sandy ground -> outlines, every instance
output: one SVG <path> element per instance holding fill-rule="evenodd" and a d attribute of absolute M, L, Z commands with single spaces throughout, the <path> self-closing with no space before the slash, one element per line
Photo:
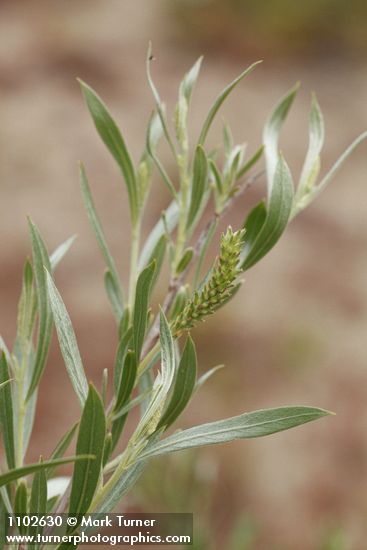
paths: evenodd
<path fill-rule="evenodd" d="M 233 514 L 248 513 L 260 526 L 261 536 L 252 548 L 309 550 L 319 548 L 321 538 L 332 525 L 342 528 L 353 550 L 364 549 L 367 481 L 367 379 L 365 341 L 367 313 L 366 149 L 364 145 L 340 172 L 330 188 L 309 210 L 296 219 L 275 251 L 249 273 L 238 300 L 197 331 L 201 370 L 223 362 L 228 366 L 203 391 L 202 399 L 196 399 L 182 421 L 182 427 L 258 408 L 291 404 L 317 405 L 337 412 L 337 416 L 277 436 L 205 451 L 220 473 L 213 500 L 213 525 L 225 531 Z M 178 41 L 163 0 L 106 2 L 31 2 L 25 11 L 23 2 L 0 3 L 0 175 L 1 212 L 0 329 L 7 343 L 13 340 L 23 258 L 30 253 L 25 215 L 31 214 L 51 249 L 73 233 L 79 237 L 57 274 L 57 281 L 73 320 L 88 375 L 99 385 L 102 370 L 113 363 L 114 327 L 103 292 L 103 266 L 86 219 L 78 187 L 77 160 L 85 161 L 106 232 L 124 281 L 129 243 L 126 195 L 119 174 L 99 140 L 84 107 L 75 77 L 81 77 L 99 91 L 120 123 L 134 157 L 138 157 L 146 123 L 153 105 L 145 80 L 144 59 L 148 40 L 152 38 L 157 59 L 153 70 L 169 109 L 174 105 L 179 78 L 200 53 L 206 56 L 191 118 L 193 136 L 197 134 L 206 109 L 219 90 L 253 59 L 230 58 L 224 53 L 201 52 L 192 44 L 184 48 L 182 38 Z M 311 90 L 316 91 L 326 119 L 327 138 L 322 164 L 325 171 L 355 136 L 367 127 L 367 79 L 365 71 L 355 64 L 340 66 L 338 60 L 289 65 L 275 55 L 242 84 L 222 111 L 233 127 L 236 140 L 248 142 L 250 152 L 260 144 L 263 123 L 274 102 L 298 79 L 303 84 L 280 145 L 296 176 L 300 171 L 307 142 L 307 117 Z M 55 341 L 41 389 L 35 434 L 28 458 L 49 452 L 78 411 Z M 261 181 L 240 203 L 229 219 L 234 226 L 241 224 L 248 207 L 265 193 Z M 164 208 L 167 198 L 157 177 L 155 184 L 159 201 L 152 205 L 149 218 Z M 217 144 L 219 124 L 211 131 L 210 144 Z"/>

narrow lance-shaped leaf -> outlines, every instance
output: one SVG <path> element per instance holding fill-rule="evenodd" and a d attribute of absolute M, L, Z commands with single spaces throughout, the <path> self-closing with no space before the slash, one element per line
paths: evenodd
<path fill-rule="evenodd" d="M 16 489 L 14 501 L 14 513 L 17 515 L 26 515 L 28 510 L 27 507 L 27 487 L 26 483 L 22 480 L 18 485 Z M 27 528 L 22 522 L 18 528 L 21 535 L 25 534 L 27 532 Z"/>
<path fill-rule="evenodd" d="M 147 54 L 146 63 L 146 71 L 148 83 L 153 95 L 156 105 L 158 113 L 162 126 L 163 132 L 173 154 L 176 157 L 175 147 L 169 133 L 166 121 L 165 113 L 163 104 L 161 100 L 157 89 L 153 81 L 151 74 L 151 63 L 154 58 L 152 51 L 152 45 L 153 44 L 149 43 Z"/>
<path fill-rule="evenodd" d="M 314 174 L 317 176 L 318 170 L 315 171 L 315 164 L 319 165 L 319 157 L 324 141 L 324 123 L 322 113 L 316 98 L 313 94 L 309 119 L 309 144 L 307 153 L 300 179 L 298 190 L 302 193 L 309 185 L 313 185 L 314 181 L 310 181 L 310 177 Z"/>
<path fill-rule="evenodd" d="M 0 487 L 4 486 L 16 480 L 26 476 L 43 469 L 52 468 L 66 464 L 79 461 L 86 460 L 92 460 L 94 457 L 90 455 L 81 455 L 79 456 L 67 457 L 54 460 L 50 460 L 39 463 L 31 464 L 18 468 L 9 470 L 9 471 L 3 474 L 0 474 Z"/>
<path fill-rule="evenodd" d="M 152 278 L 151 288 L 153 289 L 161 270 L 163 262 L 165 255 L 167 244 L 167 235 L 163 234 L 158 241 L 151 254 L 147 262 L 148 266 L 152 261 L 156 261 L 156 267 L 153 279 Z"/>
<path fill-rule="evenodd" d="M 101 99 L 92 88 L 80 80 L 82 91 L 88 108 L 92 117 L 97 130 L 100 136 L 119 166 L 124 177 L 128 192 L 131 214 L 133 223 L 137 221 L 139 207 L 138 202 L 138 195 L 136 178 L 134 169 L 131 158 L 123 138 L 119 129 L 109 112 L 106 106 Z"/>
<path fill-rule="evenodd" d="M 35 416 L 37 400 L 37 388 L 26 403 L 24 418 L 23 443 L 22 453 L 23 459 L 27 451 L 33 428 Z M 33 374 L 32 369 L 32 365 L 34 365 L 34 355 L 32 349 L 29 358 L 29 366 L 26 371 L 25 376 L 25 387 L 29 387 L 30 381 Z M 15 397 L 15 391 L 14 393 L 13 402 L 16 408 L 18 408 L 18 403 L 16 406 Z M 16 414 L 15 412 L 15 417 L 17 417 L 18 409 Z M 20 387 L 17 391 L 21 391 Z"/>
<path fill-rule="evenodd" d="M 19 346 L 21 356 L 26 358 L 29 353 L 37 310 L 37 300 L 33 282 L 33 270 L 30 262 L 28 259 L 25 263 L 23 274 L 22 289 L 18 307 L 16 345 Z"/>
<path fill-rule="evenodd" d="M 275 172 L 279 157 L 278 148 L 278 143 L 280 131 L 295 97 L 299 87 L 299 83 L 292 87 L 278 103 L 267 121 L 264 128 L 263 137 L 263 141 L 265 148 L 265 155 L 267 172 L 268 192 L 268 197 L 271 194 Z"/>
<path fill-rule="evenodd" d="M 151 387 L 150 389 L 144 392 L 145 393 L 141 393 L 136 397 L 134 398 L 129 400 L 127 404 L 112 418 L 116 419 L 116 420 L 132 410 L 134 408 L 143 403 L 151 393 Z"/>
<path fill-rule="evenodd" d="M 194 250 L 192 247 L 188 247 L 184 252 L 181 258 L 178 263 L 176 270 L 176 274 L 180 274 L 184 271 L 191 261 L 194 255 Z"/>
<path fill-rule="evenodd" d="M 244 241 L 244 246 L 242 252 L 242 256 L 245 257 L 249 252 L 252 248 L 265 222 L 267 214 L 266 204 L 261 200 L 250 212 L 247 217 L 243 226 L 245 230 Z"/>
<path fill-rule="evenodd" d="M 158 429 L 162 427 L 168 428 L 175 421 L 185 408 L 191 397 L 195 387 L 197 366 L 197 362 L 195 346 L 190 336 L 187 339 L 179 365 L 174 386 L 173 394 L 167 407 L 157 427 Z"/>
<path fill-rule="evenodd" d="M 37 472 L 34 475 L 31 492 L 30 505 L 30 514 L 44 514 L 46 509 L 47 499 L 47 483 L 46 470 L 42 469 Z M 40 462 L 42 463 L 42 459 Z"/>
<path fill-rule="evenodd" d="M 320 418 L 331 413 L 322 409 L 307 407 L 295 406 L 261 410 L 243 414 L 223 420 L 205 424 L 181 431 L 157 442 L 148 449 L 142 452 L 139 458 L 143 460 L 154 456 L 161 455 L 190 448 L 223 443 L 238 439 L 245 439 L 265 436 L 295 427 Z"/>
<path fill-rule="evenodd" d="M 196 382 L 194 391 L 198 391 L 218 370 L 220 370 L 226 366 L 222 364 L 214 367 L 213 367 L 206 372 L 202 375 L 200 377 Z"/>
<path fill-rule="evenodd" d="M 162 178 L 163 182 L 166 186 L 172 196 L 177 200 L 177 192 L 170 178 L 163 165 L 157 156 L 155 149 L 154 142 L 154 137 L 152 134 L 154 126 L 153 125 L 155 114 L 153 114 L 150 122 L 148 128 L 146 139 L 146 149 L 148 154 L 152 160 L 155 164 Z"/>
<path fill-rule="evenodd" d="M 169 392 L 172 384 L 176 368 L 176 362 L 174 344 L 172 334 L 167 320 L 162 310 L 160 312 L 160 333 L 161 355 L 161 369 L 156 378 L 152 389 L 150 401 L 139 423 L 133 436 L 133 440 L 144 440 L 156 430 Z"/>
<path fill-rule="evenodd" d="M 194 159 L 192 184 L 190 204 L 187 223 L 188 230 L 195 221 L 200 208 L 206 187 L 208 171 L 208 164 L 205 152 L 199 144 L 196 149 Z"/>
<path fill-rule="evenodd" d="M 134 350 L 137 361 L 139 361 L 146 330 L 149 300 L 151 287 L 156 267 L 155 261 L 152 261 L 140 274 L 137 283 L 133 319 L 133 330 Z"/>
<path fill-rule="evenodd" d="M 201 55 L 191 68 L 185 75 L 180 85 L 180 92 L 185 98 L 188 103 L 190 101 L 193 89 L 198 77 L 202 62 L 203 58 Z"/>
<path fill-rule="evenodd" d="M 51 455 L 51 459 L 57 459 L 62 457 L 66 451 L 70 444 L 73 438 L 78 427 L 79 423 L 77 422 L 71 427 L 61 439 L 55 448 Z M 49 478 L 53 476 L 54 470 L 53 468 L 48 468 L 46 477 Z"/>
<path fill-rule="evenodd" d="M 83 406 L 88 394 L 88 385 L 78 347 L 75 335 L 69 315 L 58 291 L 52 279 L 51 275 L 47 271 L 47 283 L 50 302 L 54 317 L 55 325 L 61 350 L 67 371 L 74 389 L 78 397 L 81 406 Z"/>
<path fill-rule="evenodd" d="M 73 235 L 56 248 L 52 254 L 50 256 L 50 262 L 52 270 L 56 270 L 55 269 L 67 253 L 76 239 L 76 235 Z"/>
<path fill-rule="evenodd" d="M 263 154 L 264 150 L 264 145 L 262 145 L 244 165 L 238 170 L 237 175 L 237 180 L 241 178 L 259 161 Z"/>
<path fill-rule="evenodd" d="M 128 411 L 121 413 L 121 412 L 126 406 L 130 399 L 131 394 L 133 390 L 137 373 L 137 363 L 134 352 L 130 350 L 124 354 L 122 371 L 119 380 L 119 384 L 116 393 L 116 402 L 114 408 L 114 417 L 111 429 L 111 444 L 110 453 L 112 453 L 118 443 L 127 418 Z"/>
<path fill-rule="evenodd" d="M 31 491 L 29 511 L 30 515 L 44 515 L 47 510 L 47 483 L 46 470 L 42 469 L 34 474 Z M 29 528 L 29 534 L 35 536 L 43 531 L 43 527 L 39 526 L 33 526 Z M 34 546 L 36 549 L 40 547 L 39 545 Z M 42 463 L 42 460 L 39 461 Z"/>
<path fill-rule="evenodd" d="M 130 349 L 126 355 L 122 372 L 119 386 L 116 398 L 116 403 L 114 408 L 114 412 L 117 413 L 127 402 L 130 397 L 132 391 L 135 383 L 137 371 L 137 363 L 136 358 L 134 353 Z"/>
<path fill-rule="evenodd" d="M 308 193 L 306 193 L 298 203 L 294 209 L 292 213 L 292 217 L 293 217 L 310 204 L 321 192 L 330 182 L 334 176 L 343 164 L 351 154 L 363 141 L 367 140 L 367 132 L 364 132 L 358 136 L 352 143 L 343 153 L 334 164 L 327 174 L 324 176 L 319 184 L 312 187 Z"/>
<path fill-rule="evenodd" d="M 118 388 L 120 384 L 121 375 L 125 359 L 126 354 L 132 338 L 133 329 L 131 327 L 125 331 L 121 337 L 118 346 L 114 363 L 114 386 L 117 393 Z"/>
<path fill-rule="evenodd" d="M 158 242 L 162 236 L 173 231 L 177 225 L 179 216 L 179 208 L 177 203 L 174 199 L 165 212 L 165 224 L 162 218 L 160 218 L 151 231 L 145 243 L 139 259 L 139 269 L 142 269 L 148 263 L 152 253 Z"/>
<path fill-rule="evenodd" d="M 0 550 L 5 550 L 5 544 L 6 536 L 8 532 L 8 527 L 7 522 L 4 520 L 0 522 Z M 0 517 L 5 518 L 7 514 L 12 513 L 7 510 L 7 509 L 2 497 L 3 495 L 3 491 L 0 495 Z"/>
<path fill-rule="evenodd" d="M 246 270 L 252 266 L 268 253 L 271 248 L 276 244 L 287 225 L 290 217 L 294 195 L 292 178 L 288 167 L 283 157 L 280 156 L 274 178 L 274 182 L 270 197 L 266 217 L 257 236 L 253 242 L 251 248 L 244 248 L 241 255 L 242 269 Z M 256 226 L 259 226 L 263 218 L 263 212 L 262 207 L 258 206 L 258 210 L 250 213 L 253 223 L 256 215 Z M 251 234 L 254 227 L 254 224 L 250 233 Z"/>
<path fill-rule="evenodd" d="M 48 298 L 46 279 L 44 268 L 51 271 L 51 267 L 47 251 L 38 230 L 31 220 L 29 220 L 29 226 L 31 237 L 33 260 L 33 265 L 36 282 L 37 292 L 37 299 L 39 319 L 37 348 L 32 379 L 28 390 L 27 399 L 28 401 L 37 387 L 44 370 L 50 344 L 52 329 L 52 314 Z"/>
<path fill-rule="evenodd" d="M 226 87 L 219 95 L 213 104 L 211 108 L 203 125 L 200 136 L 198 142 L 199 144 L 203 145 L 205 141 L 210 128 L 215 117 L 218 111 L 223 103 L 227 97 L 231 92 L 243 78 L 251 72 L 261 61 L 252 64 L 245 70 Z"/>
<path fill-rule="evenodd" d="M 0 360 L 0 383 L 2 386 L 0 390 L 0 423 L 4 448 L 8 466 L 11 469 L 15 467 L 15 454 L 14 429 L 12 394 L 10 383 L 10 378 L 9 371 L 5 353 L 1 351 Z"/>
<path fill-rule="evenodd" d="M 97 213 L 88 181 L 84 166 L 81 163 L 80 168 L 80 183 L 84 201 L 90 223 L 99 247 L 107 266 L 110 278 L 109 282 L 113 290 L 114 298 L 117 303 L 116 307 L 123 309 L 123 296 L 118 274 L 114 260 L 108 246 L 100 220 Z M 115 303 L 111 302 L 114 308 Z M 107 293 L 109 298 L 111 297 L 107 291 Z"/>
<path fill-rule="evenodd" d="M 74 469 L 70 500 L 69 511 L 74 514 L 82 514 L 86 512 L 93 498 L 98 482 L 100 476 L 106 428 L 105 414 L 102 402 L 97 392 L 92 385 L 90 385 L 87 399 L 83 411 L 80 423 L 76 449 L 77 455 L 82 454 L 94 455 L 94 459 L 76 463 Z"/>
<path fill-rule="evenodd" d="M 122 317 L 123 313 L 123 309 L 121 297 L 121 294 L 117 286 L 113 276 L 109 270 L 106 270 L 104 277 L 104 281 L 106 293 L 111 306 L 111 308 L 117 322 L 119 323 Z"/>

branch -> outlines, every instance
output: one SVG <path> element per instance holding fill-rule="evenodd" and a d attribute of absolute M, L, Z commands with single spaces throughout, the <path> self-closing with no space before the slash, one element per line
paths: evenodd
<path fill-rule="evenodd" d="M 193 265 L 193 259 L 199 257 L 211 228 L 215 224 L 230 210 L 237 198 L 243 194 L 265 173 L 263 169 L 246 180 L 238 187 L 236 191 L 227 201 L 221 212 L 215 212 L 202 231 L 195 245 L 192 260 L 181 274 L 177 277 L 172 277 L 169 283 L 168 292 L 163 303 L 162 309 L 166 315 L 173 303 L 178 291 L 181 287 L 186 279 Z M 157 315 L 153 323 L 145 341 L 142 352 L 143 359 L 153 347 L 157 341 L 159 336 L 159 316 Z"/>

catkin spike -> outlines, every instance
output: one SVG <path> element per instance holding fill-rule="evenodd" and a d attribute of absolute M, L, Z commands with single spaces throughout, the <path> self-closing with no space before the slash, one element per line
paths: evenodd
<path fill-rule="evenodd" d="M 209 277 L 200 290 L 196 291 L 191 299 L 173 323 L 172 329 L 175 336 L 179 336 L 183 331 L 191 329 L 197 322 L 202 321 L 209 315 L 215 312 L 230 296 L 231 292 L 234 288 L 236 280 L 242 271 L 239 266 L 240 254 L 243 245 L 244 229 L 234 232 L 230 226 L 227 230 L 221 237 L 220 252 Z"/>

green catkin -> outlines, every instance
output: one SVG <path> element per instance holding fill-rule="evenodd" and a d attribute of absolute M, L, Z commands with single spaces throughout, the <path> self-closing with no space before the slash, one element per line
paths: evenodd
<path fill-rule="evenodd" d="M 221 237 L 220 254 L 216 261 L 207 281 L 203 285 L 201 289 L 195 292 L 193 297 L 188 303 L 173 323 L 172 329 L 174 336 L 179 336 L 183 331 L 191 329 L 195 324 L 216 311 L 230 296 L 236 281 L 242 270 L 239 266 L 240 254 L 243 246 L 244 230 L 233 232 L 230 226 L 227 230 Z"/>

